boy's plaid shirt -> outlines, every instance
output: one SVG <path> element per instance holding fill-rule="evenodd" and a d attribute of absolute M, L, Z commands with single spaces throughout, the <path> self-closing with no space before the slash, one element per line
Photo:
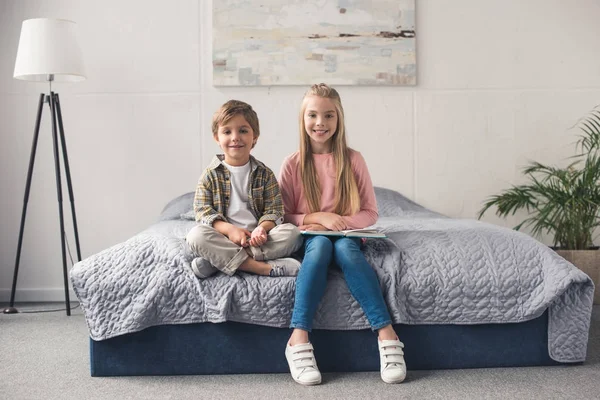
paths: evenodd
<path fill-rule="evenodd" d="M 194 197 L 194 209 L 196 221 L 211 226 L 215 220 L 220 219 L 226 221 L 227 210 L 231 193 L 230 172 L 222 163 L 223 155 L 216 155 L 200 177 Z M 284 208 L 278 183 L 273 172 L 261 162 L 250 156 L 251 167 L 248 196 L 251 210 L 259 224 L 264 221 L 272 221 L 277 225 L 283 222 Z"/>

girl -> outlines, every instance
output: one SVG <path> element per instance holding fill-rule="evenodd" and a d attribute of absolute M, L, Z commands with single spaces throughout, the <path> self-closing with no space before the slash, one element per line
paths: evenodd
<path fill-rule="evenodd" d="M 285 212 L 285 221 L 299 226 L 300 230 L 338 230 L 364 228 L 376 222 L 378 216 L 375 195 L 366 164 L 361 154 L 347 147 L 343 108 L 337 91 L 324 84 L 312 85 L 303 100 L 300 115 L 300 150 L 285 159 L 281 170 L 280 183 Z M 373 330 L 378 332 L 382 380 L 387 383 L 398 383 L 403 381 L 406 375 L 406 367 L 403 356 L 403 344 L 396 335 L 375 273 L 360 250 L 360 239 L 311 236 L 305 239 L 304 258 L 296 282 L 295 302 L 291 324 L 293 331 L 286 348 L 285 353 L 293 379 L 302 385 L 315 385 L 321 383 L 321 377 L 309 338 L 314 316 L 326 286 L 327 270 L 332 260 L 341 268 L 351 293 L 361 306 Z"/>

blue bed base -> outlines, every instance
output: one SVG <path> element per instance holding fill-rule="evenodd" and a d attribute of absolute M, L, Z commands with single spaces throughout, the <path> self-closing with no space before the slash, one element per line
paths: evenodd
<path fill-rule="evenodd" d="M 226 322 L 218 324 L 206 323 L 155 326 L 142 331 L 101 341 L 90 340 L 91 376 L 238 374 L 289 372 L 283 351 L 290 334 L 290 329 L 269 327 L 233 322 Z M 405 359 L 410 370 L 558 365 L 548 355 L 547 327 L 548 321 L 547 312 L 536 319 L 522 323 L 508 324 L 461 325 L 394 325 L 405 346 Z M 310 336 L 321 372 L 379 371 L 379 358 L 375 333 L 369 330 L 347 331 L 314 330 Z"/>

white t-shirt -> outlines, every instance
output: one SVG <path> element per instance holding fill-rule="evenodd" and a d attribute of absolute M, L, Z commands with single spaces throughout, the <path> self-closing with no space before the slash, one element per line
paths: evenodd
<path fill-rule="evenodd" d="M 229 170 L 230 174 L 231 193 L 226 217 L 230 223 L 238 227 L 245 228 L 251 232 L 257 227 L 258 222 L 251 210 L 248 194 L 249 188 L 249 183 L 251 168 L 250 161 L 242 166 L 232 166 L 222 161 L 223 165 Z"/>

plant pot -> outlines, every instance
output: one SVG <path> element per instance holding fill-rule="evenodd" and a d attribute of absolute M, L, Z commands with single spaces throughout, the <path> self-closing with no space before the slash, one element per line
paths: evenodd
<path fill-rule="evenodd" d="M 593 281 L 595 286 L 594 299 L 593 304 L 600 304 L 600 251 L 596 250 L 556 250 L 557 253 L 571 263 L 588 275 Z"/>

